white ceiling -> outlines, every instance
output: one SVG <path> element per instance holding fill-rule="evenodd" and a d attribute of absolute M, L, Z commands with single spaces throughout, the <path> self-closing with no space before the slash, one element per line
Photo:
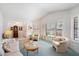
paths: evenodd
<path fill-rule="evenodd" d="M 79 4 L 75 3 L 3 3 L 5 4 L 0 4 L 0 9 L 5 17 L 10 18 L 15 18 L 13 19 L 18 18 L 22 19 L 20 20 L 24 19 L 25 21 L 25 19 L 30 20 L 35 20 L 44 15 L 47 14 L 47 13 L 53 11 L 51 12 L 62 10 L 68 9 L 73 7 Z"/>

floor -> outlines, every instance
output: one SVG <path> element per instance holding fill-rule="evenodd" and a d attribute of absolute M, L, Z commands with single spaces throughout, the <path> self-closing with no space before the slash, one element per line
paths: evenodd
<path fill-rule="evenodd" d="M 37 51 L 33 52 L 29 52 L 28 56 L 79 56 L 79 54 L 72 50 L 73 49 L 68 49 L 67 52 L 63 53 L 57 53 L 53 47 L 52 47 L 51 43 L 48 42 L 43 40 L 39 40 L 38 42 L 39 46 L 38 54 Z M 27 56 L 27 51 L 24 49 L 22 49 L 20 50 L 23 55 L 26 56 Z"/>

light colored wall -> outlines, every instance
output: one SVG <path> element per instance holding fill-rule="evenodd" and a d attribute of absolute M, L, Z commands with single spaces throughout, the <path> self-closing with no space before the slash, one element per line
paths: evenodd
<path fill-rule="evenodd" d="M 24 22 L 24 19 L 20 18 L 16 18 L 8 17 L 4 17 L 3 26 L 3 33 L 6 29 L 10 29 L 10 27 L 15 25 L 15 24 L 19 26 L 22 26 L 23 27 L 23 31 L 19 31 L 19 38 L 21 38 L 25 35 L 26 37 L 26 28 L 27 24 L 26 19 Z M 18 23 L 17 24 L 17 22 L 18 22 Z"/>
<path fill-rule="evenodd" d="M 75 51 L 79 53 L 79 6 L 75 6 L 77 7 L 72 8 L 71 12 L 70 10 L 71 14 L 70 12 L 71 16 L 71 43 L 70 47 L 75 50 Z M 74 35 L 73 30 L 73 18 L 75 17 L 78 16 L 78 37 L 75 41 L 73 38 L 73 33 Z"/>
<path fill-rule="evenodd" d="M 4 55 L 4 51 L 3 53 L 1 42 L 2 42 L 2 36 L 3 24 L 3 18 L 1 12 L 0 13 L 0 55 Z"/>
<path fill-rule="evenodd" d="M 71 48 L 75 51 L 79 53 L 79 23 L 78 25 L 78 39 L 76 40 L 73 39 L 73 17 L 78 16 L 78 20 L 79 18 L 79 6 L 77 6 L 73 8 L 65 11 L 62 11 L 51 13 L 47 15 L 40 19 L 41 20 L 40 24 L 41 28 L 41 34 L 43 34 L 44 36 L 45 32 L 44 26 L 41 25 L 53 23 L 54 24 L 57 22 L 62 21 L 64 25 L 63 24 L 63 28 L 64 34 L 63 32 L 64 36 L 66 36 L 70 41 L 69 40 L 70 44 L 70 48 Z M 79 22 L 79 20 L 77 21 Z"/>
<path fill-rule="evenodd" d="M 70 40 L 70 31 L 71 33 L 70 28 L 71 30 L 70 25 L 70 15 L 68 10 L 63 10 L 65 11 L 52 12 L 49 14 L 40 19 L 42 21 L 40 22 L 42 26 L 43 23 L 43 25 L 46 24 L 53 24 L 52 27 L 54 24 L 54 27 L 56 23 L 62 21 L 63 25 L 63 35 L 69 38 Z M 41 33 L 44 34 L 46 33 L 43 31 L 45 31 L 44 27 L 40 26 L 43 27 L 41 29 Z"/>
<path fill-rule="evenodd" d="M 3 31 L 4 31 L 9 28 L 11 27 L 9 26 L 13 26 L 15 22 L 22 22 L 24 25 L 26 23 L 26 19 L 24 22 L 24 19 L 20 18 L 7 17 L 4 16 L 3 25 Z"/>
<path fill-rule="evenodd" d="M 1 12 L 0 13 L 0 44 L 2 40 L 2 36 L 3 24 L 3 18 Z"/>

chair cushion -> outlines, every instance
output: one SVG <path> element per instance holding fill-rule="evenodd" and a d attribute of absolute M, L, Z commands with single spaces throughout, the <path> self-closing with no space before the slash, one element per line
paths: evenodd
<path fill-rule="evenodd" d="M 66 39 L 62 38 L 64 37 L 56 36 L 54 40 L 57 41 L 64 41 Z"/>
<path fill-rule="evenodd" d="M 5 53 L 7 52 L 11 52 L 11 49 L 8 43 L 4 42 L 3 45 L 3 49 Z"/>

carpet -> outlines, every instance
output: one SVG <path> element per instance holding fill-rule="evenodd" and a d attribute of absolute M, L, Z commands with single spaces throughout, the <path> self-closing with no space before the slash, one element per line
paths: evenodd
<path fill-rule="evenodd" d="M 29 52 L 28 56 L 79 56 L 79 54 L 73 50 L 69 48 L 65 53 L 57 53 L 53 47 L 52 48 L 52 44 L 43 40 L 39 40 L 38 43 L 39 49 L 37 54 L 37 51 L 33 52 Z M 20 50 L 23 55 L 26 56 L 27 56 L 27 51 L 24 49 L 22 49 Z"/>

